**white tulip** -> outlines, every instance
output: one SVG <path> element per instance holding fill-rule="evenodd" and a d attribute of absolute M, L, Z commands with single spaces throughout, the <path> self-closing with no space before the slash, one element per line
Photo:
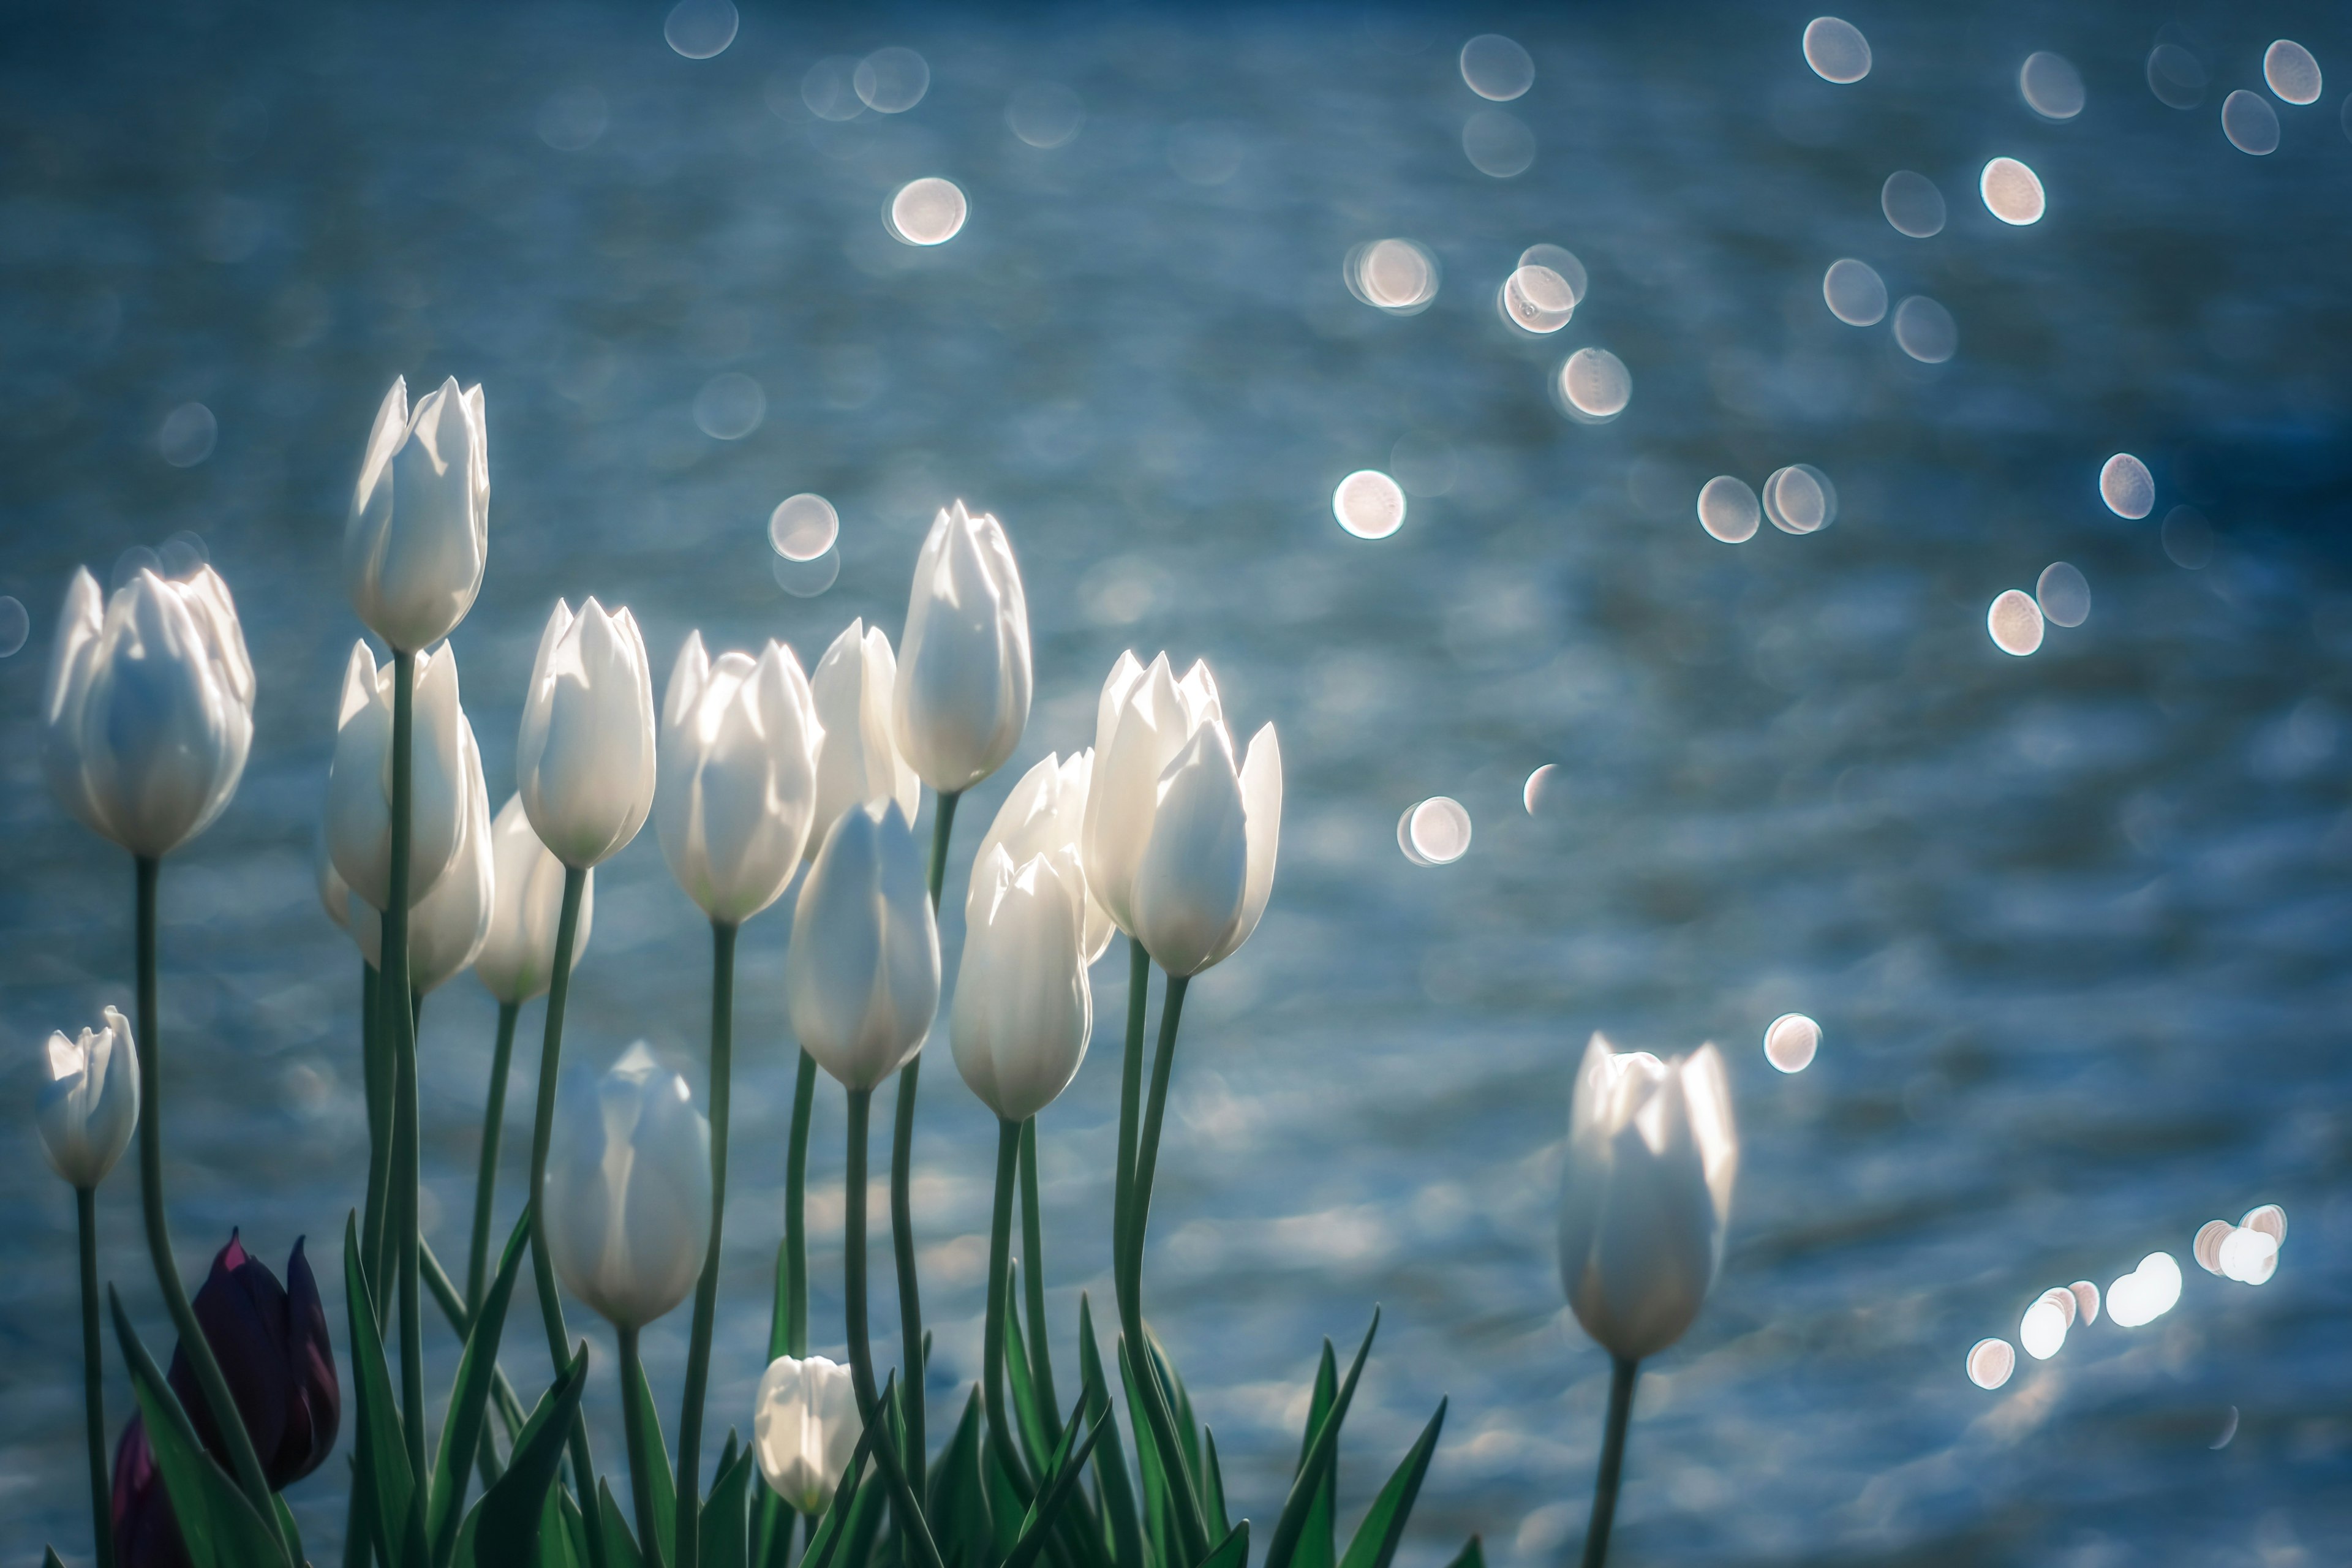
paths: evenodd
<path fill-rule="evenodd" d="M 824 733 L 817 762 L 816 802 L 805 854 L 813 859 L 833 823 L 851 807 L 878 797 L 891 798 L 911 823 L 919 805 L 921 782 L 899 752 L 893 733 L 892 714 L 897 667 L 888 637 L 877 627 L 866 627 L 861 619 L 852 621 L 827 649 L 811 679 L 815 715 Z"/>
<path fill-rule="evenodd" d="M 921 779 L 941 794 L 959 792 L 988 777 L 1011 755 L 1025 728 L 1032 700 L 1032 665 L 1026 602 L 1017 567 L 1002 525 L 991 513 L 973 517 L 960 500 L 940 512 L 919 556 L 901 644 L 900 671 L 894 698 L 894 731 L 899 750 Z"/>
<path fill-rule="evenodd" d="M 1083 861 L 1090 889 L 1112 920 L 1171 974 L 1191 975 L 1228 957 L 1255 931 L 1270 896 L 1278 849 L 1283 769 L 1274 725 L 1260 727 L 1238 769 L 1213 678 L 1199 662 L 1178 682 L 1163 652 L 1147 668 L 1123 652 L 1099 700 L 1094 767 L 1086 798 Z"/>
<path fill-rule="evenodd" d="M 250 747 L 255 680 L 236 609 L 226 584 L 208 565 L 185 581 L 168 580 L 145 569 L 105 600 L 87 568 L 76 570 L 60 616 L 45 690 L 43 762 L 53 791 L 78 820 L 139 857 L 162 857 L 216 820 L 236 790 Z"/>
<path fill-rule="evenodd" d="M 709 1121 L 693 1107 L 685 1079 L 659 1067 L 643 1043 L 634 1046 L 599 1079 L 576 1071 L 566 1075 L 551 1139 L 543 1199 L 551 1262 L 572 1292 L 617 1327 L 639 1328 L 673 1310 L 696 1287 L 713 1222 Z"/>
<path fill-rule="evenodd" d="M 1094 759 L 1092 747 L 1064 760 L 1050 752 L 1021 778 L 998 811 L 975 853 L 974 867 L 985 866 L 992 849 L 1002 846 L 1016 868 L 1040 854 L 1053 858 L 1066 877 L 1082 888 L 1087 885 L 1081 844 Z M 1089 965 L 1104 952 L 1114 929 L 1109 915 L 1089 893 L 1083 900 L 1086 914 L 1080 949 Z M 982 879 L 975 875 L 967 893 L 967 928 L 975 925 L 982 897 Z"/>
<path fill-rule="evenodd" d="M 698 632 L 690 634 L 674 668 L 664 705 L 660 734 L 656 826 L 664 854 L 678 883 L 714 921 L 735 924 L 773 903 L 800 866 L 818 791 L 815 752 L 822 738 L 808 682 L 791 649 L 771 639 L 758 658 L 732 650 L 711 661 Z"/>
<path fill-rule="evenodd" d="M 850 1369 L 821 1356 L 798 1360 L 785 1355 L 772 1362 L 760 1381 L 755 1399 L 754 1446 L 761 1472 L 770 1489 L 799 1512 L 814 1517 L 826 1510 L 845 1476 L 863 1430 Z"/>
<path fill-rule="evenodd" d="M 645 645 L 635 620 L 625 607 L 609 614 L 591 596 L 577 616 L 559 599 L 542 634 L 523 711 L 517 756 L 520 794 L 539 838 L 567 866 L 590 868 L 626 847 L 642 826 L 651 807 L 656 779 L 656 717 Z"/>
<path fill-rule="evenodd" d="M 1669 1064 L 1646 1052 L 1618 1054 L 1596 1033 L 1583 1058 L 1573 1097 L 1559 1226 L 1559 1268 L 1569 1302 L 1585 1331 L 1616 1357 L 1635 1361 L 1673 1344 L 1694 1321 L 1720 1266 L 1738 1165 L 1738 1139 L 1723 1063 L 1712 1045 Z"/>
<path fill-rule="evenodd" d="M 499 1002 L 519 1005 L 550 989 L 565 874 L 565 866 L 545 848 L 532 828 L 519 795 L 509 797 L 490 825 L 489 837 L 493 859 L 492 900 L 487 937 L 474 962 L 475 973 Z M 585 872 L 571 963 L 576 967 L 588 946 L 593 914 L 594 872 Z"/>
<path fill-rule="evenodd" d="M 105 1007 L 101 1029 L 82 1029 L 75 1041 L 53 1031 L 45 1048 L 47 1075 L 36 1103 L 38 1127 L 47 1157 L 58 1174 L 78 1189 L 94 1189 L 115 1165 L 133 1135 L 141 1103 L 138 1058 L 130 1025 L 118 1009 Z"/>
<path fill-rule="evenodd" d="M 481 584 L 487 555 L 488 485 L 484 398 L 480 385 L 461 391 L 452 377 L 409 408 L 404 379 L 396 379 L 383 399 L 368 441 L 344 534 L 343 557 L 347 591 L 361 619 L 396 650 L 421 651 L 448 635 L 472 607 Z"/>
<path fill-rule="evenodd" d="M 429 994 L 474 963 L 488 939 L 495 897 L 495 867 L 486 783 L 471 724 L 461 721 L 466 803 L 460 816 L 459 845 L 450 868 L 411 909 L 407 931 L 410 988 L 418 994 Z M 349 904 L 349 929 L 368 963 L 380 969 L 382 915 L 362 900 Z"/>
<path fill-rule="evenodd" d="M 326 802 L 325 830 L 334 866 L 353 894 L 381 911 L 391 902 L 391 805 L 395 661 L 378 668 L 364 640 L 355 643 L 346 668 Z M 467 795 L 463 738 L 469 731 L 463 714 L 454 653 L 446 647 L 413 658 L 411 817 L 407 895 L 413 910 L 454 864 L 462 835 Z"/>
<path fill-rule="evenodd" d="M 937 1014 L 940 980 L 940 945 L 921 854 L 903 814 L 888 800 L 876 800 L 845 812 L 831 829 L 799 892 L 784 977 L 789 1016 L 802 1047 L 850 1090 L 872 1089 L 914 1057 Z"/>
<path fill-rule="evenodd" d="M 970 1089 L 1004 1121 L 1019 1122 L 1037 1114 L 1066 1088 L 1082 1062 L 1091 1029 L 1091 996 L 1085 954 L 1080 947 L 1086 897 L 1082 879 L 1047 855 L 1034 855 L 1016 869 L 1003 846 L 995 846 L 975 871 L 974 886 L 982 893 L 978 916 L 968 928 L 951 1015 L 951 1044 L 956 1065 Z"/>

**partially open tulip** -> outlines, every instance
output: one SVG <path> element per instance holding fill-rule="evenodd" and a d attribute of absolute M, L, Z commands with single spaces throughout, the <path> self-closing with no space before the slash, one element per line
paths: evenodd
<path fill-rule="evenodd" d="M 114 1453 L 110 1501 L 110 1532 L 118 1568 L 193 1568 L 193 1563 L 171 1506 L 163 1478 L 146 1436 L 142 1415 L 134 1412 L 123 1430 Z"/>
<path fill-rule="evenodd" d="M 553 1267 L 573 1294 L 619 1328 L 639 1328 L 673 1310 L 695 1288 L 710 1234 L 712 1201 L 709 1121 L 693 1107 L 686 1080 L 657 1065 L 647 1047 L 634 1046 L 599 1079 L 576 1071 L 566 1075 L 551 1142 L 543 1197 L 547 1240 Z"/>
<path fill-rule="evenodd" d="M 379 668 L 364 641 L 355 642 L 347 668 L 340 706 L 337 736 L 329 776 L 325 820 L 328 847 L 336 868 L 352 893 L 380 911 L 391 902 L 391 798 L 395 662 Z M 407 895 L 413 911 L 455 862 L 462 834 L 466 803 L 466 737 L 469 732 L 460 702 L 458 677 L 453 651 L 446 647 L 414 658 L 410 845 Z"/>
<path fill-rule="evenodd" d="M 801 864 L 816 799 L 816 749 L 822 738 L 808 682 L 791 649 L 771 639 L 758 658 L 732 650 L 711 661 L 698 632 L 690 634 L 676 663 L 665 700 L 659 740 L 659 783 L 656 796 L 657 837 L 675 879 L 714 922 L 738 923 L 775 901 Z"/>
<path fill-rule="evenodd" d="M 110 1005 L 103 1011 L 100 1029 L 83 1028 L 73 1041 L 58 1031 L 49 1035 L 45 1053 L 47 1076 L 37 1095 L 37 1127 L 47 1157 L 58 1174 L 78 1189 L 94 1189 L 117 1163 L 133 1134 L 140 1109 L 137 1053 L 128 1020 Z"/>
<path fill-rule="evenodd" d="M 1086 887 L 1081 844 L 1094 756 L 1091 747 L 1065 759 L 1050 752 L 1015 784 L 983 837 L 974 858 L 975 868 L 986 865 L 992 848 L 1002 847 L 1017 868 L 1037 854 L 1054 858 L 1067 879 Z M 1114 929 L 1108 915 L 1089 892 L 1083 900 L 1085 917 L 1080 948 L 1089 965 L 1104 952 Z M 967 892 L 967 928 L 975 925 L 982 891 L 981 879 L 975 876 Z"/>
<path fill-rule="evenodd" d="M 461 746 L 465 784 L 458 847 L 450 868 L 411 909 L 408 928 L 409 985 L 415 994 L 429 994 L 475 962 L 488 937 L 495 897 L 495 868 L 483 769 L 472 728 L 461 719 Z M 349 905 L 349 929 L 368 963 L 381 969 L 381 915 L 362 900 Z"/>
<path fill-rule="evenodd" d="M 641 828 L 650 810 L 656 780 L 656 716 L 644 640 L 627 608 L 609 613 L 592 596 L 575 617 L 565 602 L 559 600 L 542 634 L 524 705 L 516 759 L 521 800 L 540 839 L 568 867 L 591 868 L 625 847 Z"/>
<path fill-rule="evenodd" d="M 224 811 L 239 781 L 250 745 L 255 680 L 234 603 L 223 581 L 208 565 L 183 582 L 143 569 L 105 600 L 87 568 L 76 570 L 61 613 L 45 689 L 43 763 L 54 794 L 79 821 L 139 857 L 163 857 L 204 829 Z"/>
<path fill-rule="evenodd" d="M 540 842 L 519 795 L 510 796 L 490 825 L 492 901 L 486 938 L 474 961 L 475 973 L 498 1001 L 518 1005 L 545 992 L 551 984 L 565 871 L 562 864 Z M 587 949 L 593 914 L 594 872 L 584 877 L 572 956 L 574 968 Z"/>
<path fill-rule="evenodd" d="M 952 1050 L 958 1069 L 971 1090 L 1003 1120 L 1016 1123 L 1034 1115 L 1066 1089 L 1083 1059 L 1091 1028 L 1091 996 L 1082 938 L 1086 896 L 1082 879 L 1047 855 L 1035 855 L 1016 869 L 1003 846 L 992 847 L 973 875 L 979 907 L 967 932 L 951 1015 Z"/>
<path fill-rule="evenodd" d="M 1618 1053 L 1597 1033 L 1586 1051 L 1574 1090 L 1559 1226 L 1559 1268 L 1569 1303 L 1587 1332 L 1617 1357 L 1634 1362 L 1673 1344 L 1695 1319 L 1721 1263 L 1738 1156 L 1738 1139 L 1722 1058 L 1712 1046 L 1669 1063 L 1645 1052 Z"/>
<path fill-rule="evenodd" d="M 921 782 L 897 748 L 892 718 L 898 668 L 888 638 L 878 627 L 867 627 L 861 620 L 853 620 L 826 650 L 811 679 L 815 715 L 824 733 L 817 758 L 815 805 L 804 854 L 814 859 L 829 828 L 847 809 L 876 798 L 891 798 L 911 823 L 919 807 Z"/>
<path fill-rule="evenodd" d="M 894 699 L 894 728 L 899 750 L 922 780 L 942 794 L 963 790 L 989 776 L 1011 755 L 1024 730 L 1032 700 L 1031 649 L 1024 593 L 1004 530 L 992 514 L 971 515 L 960 500 L 940 511 L 919 552 L 901 645 L 899 676 Z"/>
<path fill-rule="evenodd" d="M 845 1475 L 863 1430 L 850 1369 L 821 1356 L 798 1360 L 785 1355 L 772 1362 L 758 1384 L 753 1425 L 756 1458 L 768 1487 L 800 1513 L 814 1517 L 826 1510 Z"/>
<path fill-rule="evenodd" d="M 484 398 L 480 385 L 461 391 L 452 377 L 410 407 L 404 378 L 394 380 L 381 406 L 369 438 L 345 531 L 343 558 L 347 591 L 361 619 L 396 650 L 418 651 L 445 637 L 467 614 L 480 588 L 487 555 L 488 485 Z"/>
<path fill-rule="evenodd" d="M 848 1089 L 870 1089 L 887 1079 L 918 1051 L 936 1015 L 940 984 L 940 945 L 921 856 L 904 816 L 889 800 L 876 800 L 847 811 L 835 823 L 804 880 L 798 899 L 784 977 L 789 1016 L 803 1048 Z"/>
<path fill-rule="evenodd" d="M 1178 682 L 1163 652 L 1147 668 L 1122 653 L 1100 697 L 1094 769 L 1085 805 L 1084 862 L 1091 890 L 1111 918 L 1171 974 L 1190 975 L 1225 959 L 1255 931 L 1270 895 L 1278 847 L 1282 792 L 1279 742 L 1270 722 L 1256 732 L 1238 767 L 1213 676 L 1200 662 Z"/>
<path fill-rule="evenodd" d="M 340 1421 L 340 1391 L 325 1311 L 300 1239 L 289 1255 L 286 1284 L 246 1251 L 234 1232 L 191 1305 L 223 1373 L 271 1489 L 279 1490 L 320 1468 L 334 1446 Z M 175 1349 L 167 1379 L 211 1456 L 227 1471 L 233 1461 L 182 1348 Z"/>

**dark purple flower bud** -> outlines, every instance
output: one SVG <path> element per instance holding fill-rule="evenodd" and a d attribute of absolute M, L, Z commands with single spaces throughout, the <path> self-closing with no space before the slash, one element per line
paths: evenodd
<path fill-rule="evenodd" d="M 124 1429 L 115 1452 L 110 1500 L 111 1534 L 118 1568 L 192 1568 L 190 1559 L 145 1435 L 142 1416 L 134 1415 Z"/>
<path fill-rule="evenodd" d="M 299 1238 L 288 1263 L 290 1289 L 245 1250 L 235 1232 L 191 1303 L 258 1455 L 268 1486 L 278 1490 L 315 1470 L 330 1454 L 340 1426 L 340 1392 L 324 1309 Z M 227 1470 L 232 1461 L 183 1349 L 175 1348 L 167 1379 L 210 1455 Z"/>

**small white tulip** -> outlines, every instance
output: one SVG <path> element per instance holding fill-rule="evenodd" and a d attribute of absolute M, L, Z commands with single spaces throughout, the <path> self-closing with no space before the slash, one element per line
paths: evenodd
<path fill-rule="evenodd" d="M 568 1289 L 618 1327 L 639 1328 L 673 1310 L 695 1288 L 704 1259 L 713 1215 L 709 1121 L 693 1107 L 685 1079 L 657 1065 L 643 1043 L 634 1046 L 599 1079 L 577 1071 L 566 1074 L 551 1142 L 543 1199 L 550 1258 Z"/>
<path fill-rule="evenodd" d="M 975 871 L 974 882 L 982 891 L 978 917 L 968 928 L 951 1015 L 951 1047 L 958 1069 L 971 1090 L 1004 1121 L 1019 1122 L 1037 1114 L 1066 1088 L 1083 1060 L 1093 1020 L 1086 955 L 1080 947 L 1086 897 L 1082 880 L 1050 856 L 1035 855 L 1016 869 L 1003 846 L 996 846 Z"/>
<path fill-rule="evenodd" d="M 551 984 L 566 868 L 539 841 L 518 795 L 509 797 L 491 823 L 489 836 L 493 861 L 492 902 L 487 937 L 474 962 L 475 973 L 499 1002 L 519 1005 L 547 991 Z M 575 968 L 588 947 L 594 904 L 594 872 L 584 875 L 572 962 Z"/>
<path fill-rule="evenodd" d="M 47 1157 L 58 1174 L 78 1189 L 94 1189 L 121 1158 L 135 1130 L 141 1102 L 138 1058 L 130 1026 L 119 1009 L 104 1008 L 102 1028 L 82 1029 L 75 1041 L 53 1031 L 45 1048 L 47 1077 L 36 1103 L 38 1127 Z"/>
<path fill-rule="evenodd" d="M 1663 1350 L 1682 1336 L 1700 1309 L 1720 1266 L 1738 1165 L 1738 1139 L 1722 1058 L 1711 1045 L 1669 1064 L 1646 1052 L 1618 1054 L 1596 1033 L 1588 1047 L 1574 1089 L 1559 1225 L 1559 1268 L 1569 1303 L 1587 1332 L 1616 1356 L 1634 1361 Z"/>
<path fill-rule="evenodd" d="M 757 1463 L 769 1488 L 797 1511 L 814 1517 L 828 1508 L 852 1458 L 863 1430 L 850 1369 L 821 1356 L 798 1360 L 785 1355 L 772 1362 L 758 1384 L 753 1424 Z"/>
<path fill-rule="evenodd" d="M 626 608 L 609 613 L 592 596 L 575 617 L 565 602 L 559 600 L 542 634 L 523 711 L 517 753 L 520 793 L 539 838 L 567 866 L 591 868 L 625 847 L 642 827 L 652 805 L 656 777 L 656 717 L 645 645 L 635 620 Z"/>
<path fill-rule="evenodd" d="M 458 847 L 450 868 L 411 909 L 407 931 L 410 987 L 417 994 L 429 994 L 474 963 L 488 939 L 495 897 L 495 867 L 486 783 L 471 724 L 460 722 L 466 784 Z M 369 964 L 381 968 L 382 915 L 362 900 L 349 904 L 350 931 Z"/>
<path fill-rule="evenodd" d="M 1094 759 L 1092 747 L 1064 760 L 1050 752 L 1019 780 L 995 816 L 974 857 L 974 867 L 985 866 L 993 848 L 1002 847 L 1016 868 L 1038 854 L 1054 858 L 1066 878 L 1087 886 L 1081 844 Z M 1104 952 L 1114 929 L 1109 916 L 1089 891 L 1084 900 L 1085 919 L 1080 948 L 1089 965 Z M 982 879 L 975 875 L 967 894 L 967 928 L 976 925 L 982 898 Z"/>
<path fill-rule="evenodd" d="M 392 763 L 395 662 L 378 668 L 364 641 L 355 643 L 346 670 L 327 793 L 325 832 L 335 868 L 356 897 L 380 910 L 390 905 Z M 407 892 L 412 911 L 453 866 L 463 832 L 466 783 L 463 737 L 470 732 L 462 710 L 455 654 L 446 647 L 415 656 L 412 708 L 411 831 Z"/>
<path fill-rule="evenodd" d="M 811 679 L 815 715 L 824 733 L 817 762 L 816 802 L 804 854 L 814 859 L 832 825 L 848 809 L 879 796 L 893 799 L 911 823 L 919 807 L 921 782 L 897 749 L 892 717 L 898 668 L 888 637 L 877 627 L 869 627 L 854 619 L 827 649 Z"/>
<path fill-rule="evenodd" d="M 347 591 L 361 619 L 396 650 L 420 651 L 448 635 L 471 608 L 480 587 L 487 556 L 488 485 L 484 398 L 480 385 L 461 391 L 452 377 L 409 408 L 404 379 L 396 379 L 383 399 L 368 441 L 344 534 L 343 557 Z"/>
<path fill-rule="evenodd" d="M 799 892 L 784 978 L 789 1015 L 800 1045 L 849 1090 L 870 1089 L 887 1079 L 919 1050 L 937 1012 L 940 983 L 940 944 L 921 856 L 904 816 L 893 802 L 878 799 L 844 813 L 831 829 Z"/>
<path fill-rule="evenodd" d="M 791 649 L 771 639 L 757 659 L 732 650 L 711 661 L 697 631 L 680 650 L 665 700 L 660 734 L 656 826 L 664 854 L 677 882 L 714 921 L 735 924 L 773 903 L 800 866 L 817 795 L 816 749 L 822 738 L 808 682 Z"/>
<path fill-rule="evenodd" d="M 988 777 L 1013 753 L 1025 727 L 1032 700 L 1032 662 L 1024 591 L 1005 532 L 992 514 L 971 515 L 960 500 L 940 512 L 919 556 L 901 646 L 900 671 L 894 700 L 894 730 L 899 751 L 924 782 L 942 794 L 962 791 Z"/>
<path fill-rule="evenodd" d="M 208 565 L 185 581 L 168 580 L 146 569 L 106 599 L 86 568 L 76 570 L 60 616 L 45 689 L 43 763 L 55 795 L 80 822 L 139 857 L 162 857 L 216 820 L 235 792 L 250 748 L 255 680 L 236 609 L 226 584 Z"/>

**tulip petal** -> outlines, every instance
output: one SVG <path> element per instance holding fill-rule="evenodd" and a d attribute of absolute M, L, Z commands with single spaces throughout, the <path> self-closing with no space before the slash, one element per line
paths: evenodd
<path fill-rule="evenodd" d="M 1160 779 L 1159 802 L 1132 894 L 1134 933 L 1157 963 L 1171 975 L 1191 975 L 1213 962 L 1241 920 L 1247 892 L 1248 847 L 1244 805 L 1227 736 L 1221 724 L 1201 728 Z"/>

